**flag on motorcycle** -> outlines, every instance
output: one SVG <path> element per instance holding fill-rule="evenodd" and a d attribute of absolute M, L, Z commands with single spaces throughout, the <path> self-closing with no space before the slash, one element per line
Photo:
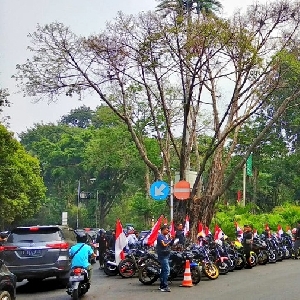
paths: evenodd
<path fill-rule="evenodd" d="M 236 233 L 237 239 L 240 243 L 242 241 L 243 237 L 243 230 L 239 227 L 237 222 L 235 220 L 234 225 L 235 223 Z"/>
<path fill-rule="evenodd" d="M 204 228 L 202 222 L 198 222 L 198 235 L 200 235 L 204 237 L 206 236 L 204 230 Z"/>
<path fill-rule="evenodd" d="M 265 229 L 266 231 L 270 231 L 270 228 L 267 222 L 265 225 Z"/>
<path fill-rule="evenodd" d="M 159 230 L 160 230 L 161 224 L 164 220 L 164 216 L 162 214 L 159 219 L 156 222 L 152 228 L 150 232 L 144 239 L 144 245 L 147 245 L 152 246 L 156 240 L 157 239 Z"/>
<path fill-rule="evenodd" d="M 127 241 L 126 236 L 123 230 L 122 225 L 119 219 L 118 219 L 116 223 L 116 227 L 115 231 L 116 235 L 115 246 L 115 259 L 117 266 L 120 262 L 120 261 L 124 259 L 125 257 L 125 253 L 124 255 L 123 248 L 127 245 Z"/>
<path fill-rule="evenodd" d="M 219 227 L 217 223 L 215 226 L 214 240 L 216 240 L 214 241 L 219 240 L 223 237 L 224 237 L 224 233 L 220 227 Z"/>
<path fill-rule="evenodd" d="M 277 233 L 278 237 L 281 237 L 282 233 L 283 235 L 283 230 L 281 226 L 281 225 L 278 224 L 278 229 Z"/>
<path fill-rule="evenodd" d="M 189 231 L 189 217 L 187 214 L 186 216 L 184 230 L 184 236 L 188 235 Z"/>
<path fill-rule="evenodd" d="M 258 237 L 258 234 L 256 229 L 254 229 L 253 232 L 253 236 L 254 238 Z"/>
<path fill-rule="evenodd" d="M 175 230 L 174 222 L 172 219 L 170 226 L 170 232 L 171 236 L 173 236 L 174 237 L 176 233 Z"/>
<path fill-rule="evenodd" d="M 211 231 L 210 231 L 209 227 L 205 226 L 204 230 L 205 236 L 211 235 Z"/>

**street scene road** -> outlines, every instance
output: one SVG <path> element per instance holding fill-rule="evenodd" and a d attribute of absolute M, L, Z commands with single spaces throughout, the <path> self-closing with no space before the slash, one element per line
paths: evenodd
<path fill-rule="evenodd" d="M 106 276 L 101 270 L 98 270 L 98 264 L 94 264 L 94 269 L 91 288 L 88 292 L 82 299 L 88 300 L 97 299 L 113 300 L 126 299 L 134 300 L 173 299 L 179 299 L 224 300 L 232 300 L 236 299 L 247 300 L 300 300 L 300 295 L 299 274 L 300 260 L 286 260 L 273 264 L 268 264 L 264 266 L 257 266 L 250 270 L 245 270 L 235 271 L 226 275 L 221 275 L 217 280 L 210 280 L 202 276 L 202 281 L 196 286 L 190 288 L 180 287 L 181 281 L 173 281 L 170 285 L 171 289 L 171 293 L 163 293 L 158 290 L 159 286 L 159 281 L 150 286 L 146 286 L 140 283 L 137 277 L 130 279 L 124 279 L 119 276 L 111 277 Z M 29 299 L 33 300 L 38 299 L 57 300 L 70 299 L 65 290 L 57 287 L 57 282 L 53 279 L 48 279 L 37 285 L 30 284 L 25 281 L 18 284 L 17 293 L 17 300 L 22 300 Z"/>

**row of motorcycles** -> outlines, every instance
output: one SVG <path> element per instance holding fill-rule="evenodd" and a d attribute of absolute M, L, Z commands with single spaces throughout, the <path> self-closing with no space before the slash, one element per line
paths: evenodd
<path fill-rule="evenodd" d="M 226 274 L 235 270 L 243 269 L 246 265 L 246 260 L 241 242 L 236 241 L 222 240 L 214 241 L 212 236 L 207 236 L 200 241 L 200 244 L 191 244 L 184 248 L 180 245 L 175 246 L 171 252 L 169 261 L 170 265 L 170 269 L 169 280 L 171 281 L 176 278 L 180 278 L 184 276 L 186 260 L 190 261 L 191 278 L 194 285 L 199 283 L 202 275 L 212 280 L 217 279 L 220 274 Z M 105 256 L 104 271 L 106 275 L 111 276 L 119 275 L 125 278 L 130 278 L 137 274 L 140 282 L 146 285 L 150 285 L 159 279 L 160 269 L 160 264 L 154 249 L 147 247 L 143 247 L 139 243 L 127 251 L 125 259 L 121 261 L 118 266 L 114 261 L 115 255 L 113 250 L 107 251 Z M 295 253 L 291 237 L 284 233 L 280 238 L 273 236 L 267 237 L 263 235 L 258 236 L 253 239 L 250 261 L 253 268 L 256 264 L 263 265 L 269 263 L 275 263 L 284 259 L 294 258 Z"/>

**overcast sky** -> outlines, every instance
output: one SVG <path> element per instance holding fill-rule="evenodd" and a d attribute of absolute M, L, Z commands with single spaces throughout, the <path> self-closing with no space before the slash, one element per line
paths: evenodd
<path fill-rule="evenodd" d="M 81 103 L 73 98 L 62 98 L 56 103 L 41 102 L 36 104 L 32 103 L 32 99 L 17 93 L 16 82 L 10 77 L 16 73 L 15 65 L 24 63 L 30 56 L 27 47 L 29 44 L 28 34 L 35 31 L 37 23 L 42 25 L 57 21 L 69 26 L 75 34 L 86 36 L 101 31 L 105 26 L 106 21 L 112 20 L 116 15 L 118 11 L 122 11 L 127 14 L 136 14 L 142 11 L 154 10 L 157 4 L 157 0 L 111 0 L 107 1 L 101 0 L 0 0 L 0 88 L 8 88 L 11 95 L 9 99 L 12 104 L 10 108 L 5 109 L 5 114 L 11 116 L 10 125 L 10 130 L 17 133 L 24 131 L 28 128 L 32 127 L 34 123 L 46 123 L 58 121 L 62 115 L 66 114 L 72 109 L 84 105 L 94 108 L 100 103 L 96 100 L 84 99 Z M 220 0 L 224 7 L 224 14 L 228 16 L 239 7 L 245 7 L 253 2 L 253 0 Z"/>

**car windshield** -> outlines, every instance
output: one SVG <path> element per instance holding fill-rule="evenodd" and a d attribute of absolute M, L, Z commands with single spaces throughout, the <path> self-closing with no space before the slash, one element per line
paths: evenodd
<path fill-rule="evenodd" d="M 40 242 L 59 241 L 61 240 L 61 235 L 59 229 L 54 227 L 50 227 L 52 228 L 38 228 L 38 230 L 30 230 L 30 228 L 20 228 L 13 230 L 11 234 L 9 236 L 7 242 L 10 243 L 30 243 L 34 242 L 36 243 Z"/>

